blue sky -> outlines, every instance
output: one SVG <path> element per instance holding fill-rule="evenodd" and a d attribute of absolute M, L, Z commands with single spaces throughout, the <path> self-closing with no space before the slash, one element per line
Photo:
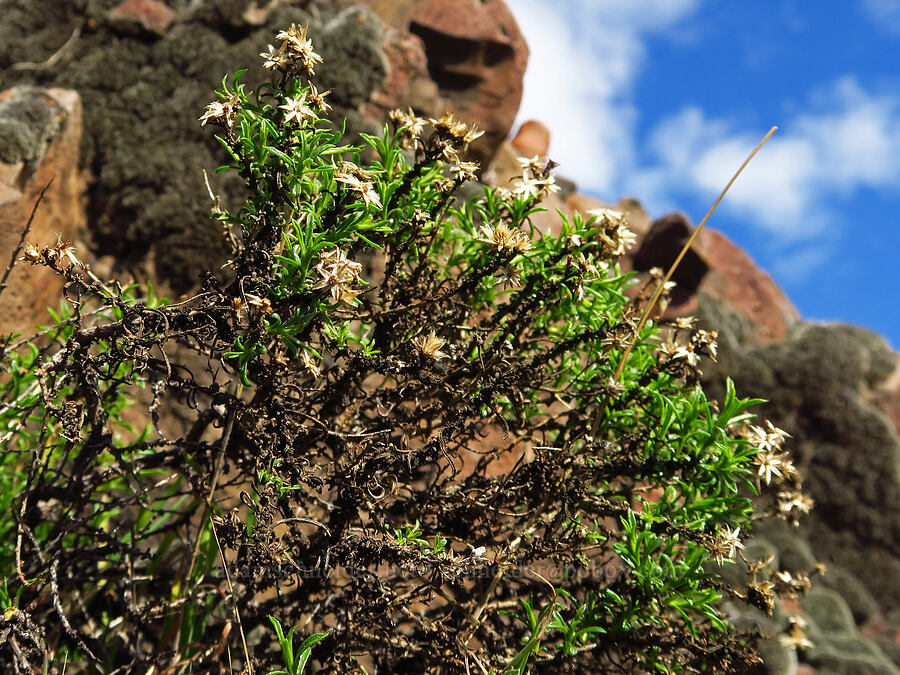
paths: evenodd
<path fill-rule="evenodd" d="M 540 119 L 552 129 L 551 157 L 562 164 L 557 172 L 576 181 L 581 190 L 613 203 L 622 195 L 639 197 L 652 217 L 681 209 L 697 223 L 743 159 L 773 124 L 780 129 L 746 170 L 708 225 L 723 231 L 769 271 L 806 318 L 818 320 L 840 320 L 866 326 L 900 345 L 900 0 L 507 0 L 532 50 L 519 120 Z"/>

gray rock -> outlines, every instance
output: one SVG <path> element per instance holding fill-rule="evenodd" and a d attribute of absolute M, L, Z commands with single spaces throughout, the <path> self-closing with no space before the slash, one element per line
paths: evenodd
<path fill-rule="evenodd" d="M 816 628 L 829 637 L 835 634 L 852 635 L 857 633 L 856 625 L 849 607 L 842 597 L 834 591 L 821 588 L 814 588 L 801 598 L 801 606 Z"/>

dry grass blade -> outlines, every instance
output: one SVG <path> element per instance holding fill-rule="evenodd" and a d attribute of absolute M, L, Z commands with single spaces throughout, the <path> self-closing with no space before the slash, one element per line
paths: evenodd
<path fill-rule="evenodd" d="M 717 198 L 704 217 L 695 229 L 668 270 L 666 274 L 660 281 L 654 293 L 646 307 L 637 325 L 635 332 L 638 336 L 656 305 L 664 289 L 686 254 L 714 211 L 745 168 L 757 153 L 775 132 L 778 126 L 773 126 L 747 157 Z M 619 381 L 626 362 L 635 343 L 631 343 L 626 348 L 620 360 L 614 377 L 614 381 Z"/>
<path fill-rule="evenodd" d="M 210 524 L 221 559 L 232 600 L 235 616 L 240 634 L 246 662 L 246 668 L 248 675 L 253 675 L 252 662 L 250 657 L 245 635 L 242 624 L 228 567 L 224 552 L 221 546 L 214 523 L 210 516 Z"/>

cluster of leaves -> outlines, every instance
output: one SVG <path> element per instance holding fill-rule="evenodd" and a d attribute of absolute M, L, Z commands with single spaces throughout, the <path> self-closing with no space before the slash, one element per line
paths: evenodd
<path fill-rule="evenodd" d="M 136 290 L 97 279 L 67 245 L 25 248 L 25 261 L 51 267 L 66 279 L 68 300 L 53 326 L 3 348 L 0 413 L 1 462 L 0 573 L 4 578 L 1 658 L 23 673 L 43 663 L 60 670 L 64 658 L 101 673 L 154 666 L 167 672 L 216 672 L 227 659 L 251 669 L 278 663 L 268 624 L 275 625 L 286 672 L 301 672 L 311 655 L 320 672 L 604 672 L 609 669 L 736 670 L 753 659 L 746 638 L 730 633 L 716 606 L 722 596 L 758 598 L 721 582 L 706 563 L 732 559 L 753 517 L 750 497 L 760 474 L 748 407 L 731 389 L 719 407 L 697 385 L 700 356 L 714 356 L 714 337 L 683 320 L 665 328 L 639 319 L 651 287 L 626 295 L 635 280 L 615 263 L 631 238 L 621 214 L 606 210 L 564 219 L 560 233 L 538 233 L 530 224 L 543 195 L 555 188 L 548 161 L 523 160 L 523 176 L 513 191 L 485 186 L 480 197 L 461 203 L 455 194 L 478 168 L 460 158 L 479 133 L 447 116 L 433 121 L 397 111 L 381 137 L 365 136 L 366 149 L 346 146 L 325 118 L 325 96 L 307 79 L 318 59 L 304 30 L 292 26 L 264 56 L 276 80 L 250 92 L 233 76 L 201 119 L 218 126 L 233 169 L 246 181 L 249 197 L 239 209 L 212 208 L 234 250 L 226 282 L 207 275 L 198 295 L 177 304 L 137 297 Z M 296 657 L 282 621 L 311 634 Z M 127 405 L 137 400 L 142 409 L 128 418 Z"/>

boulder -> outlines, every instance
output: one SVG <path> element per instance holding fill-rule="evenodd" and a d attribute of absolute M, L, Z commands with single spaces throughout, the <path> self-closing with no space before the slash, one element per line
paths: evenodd
<path fill-rule="evenodd" d="M 486 164 L 509 134 L 520 104 L 528 55 L 528 48 L 511 12 L 501 0 L 426 0 L 415 5 L 410 18 L 409 31 L 423 39 L 428 60 L 429 71 L 439 90 L 460 119 L 477 125 L 486 132 L 471 148 L 476 159 Z"/>
<path fill-rule="evenodd" d="M 721 232 L 705 228 L 701 232 L 675 272 L 672 279 L 676 284 L 668 310 L 669 315 L 691 314 L 697 309 L 698 295 L 706 295 L 711 303 L 721 305 L 740 318 L 745 328 L 741 337 L 753 344 L 766 344 L 783 339 L 791 326 L 800 319 L 799 313 L 768 273 L 757 266 L 749 255 L 734 244 Z M 671 213 L 653 222 L 633 256 L 634 268 L 640 272 L 654 267 L 669 268 L 694 230 L 685 214 Z"/>
<path fill-rule="evenodd" d="M 126 30 L 135 30 L 159 37 L 163 36 L 175 20 L 177 13 L 160 0 L 125 0 L 108 11 L 108 18 L 114 23 Z"/>
<path fill-rule="evenodd" d="M 448 109 L 464 122 L 477 124 L 486 133 L 471 146 L 472 157 L 486 167 L 510 132 L 521 100 L 524 74 L 528 55 L 528 48 L 512 14 L 502 0 L 366 0 L 365 4 L 401 33 L 409 32 L 421 39 L 427 59 L 428 71 Z M 419 111 L 434 116 L 442 114 L 444 110 L 423 109 Z"/>
<path fill-rule="evenodd" d="M 0 93 L 0 270 L 6 269 L 40 193 L 50 184 L 36 213 L 26 240 L 40 246 L 56 243 L 57 234 L 64 240 L 75 240 L 85 228 L 85 216 L 82 201 L 86 183 L 77 166 L 82 133 L 82 112 L 80 96 L 74 91 L 56 88 L 17 87 Z M 10 274 L 7 287 L 0 297 L 0 337 L 48 321 L 47 307 L 58 307 L 62 285 L 56 274 L 46 268 L 30 266 L 19 261 Z"/>
<path fill-rule="evenodd" d="M 520 156 L 531 158 L 535 156 L 547 156 L 549 151 L 550 137 L 550 131 L 543 123 L 533 120 L 528 120 L 522 124 L 511 143 Z"/>

